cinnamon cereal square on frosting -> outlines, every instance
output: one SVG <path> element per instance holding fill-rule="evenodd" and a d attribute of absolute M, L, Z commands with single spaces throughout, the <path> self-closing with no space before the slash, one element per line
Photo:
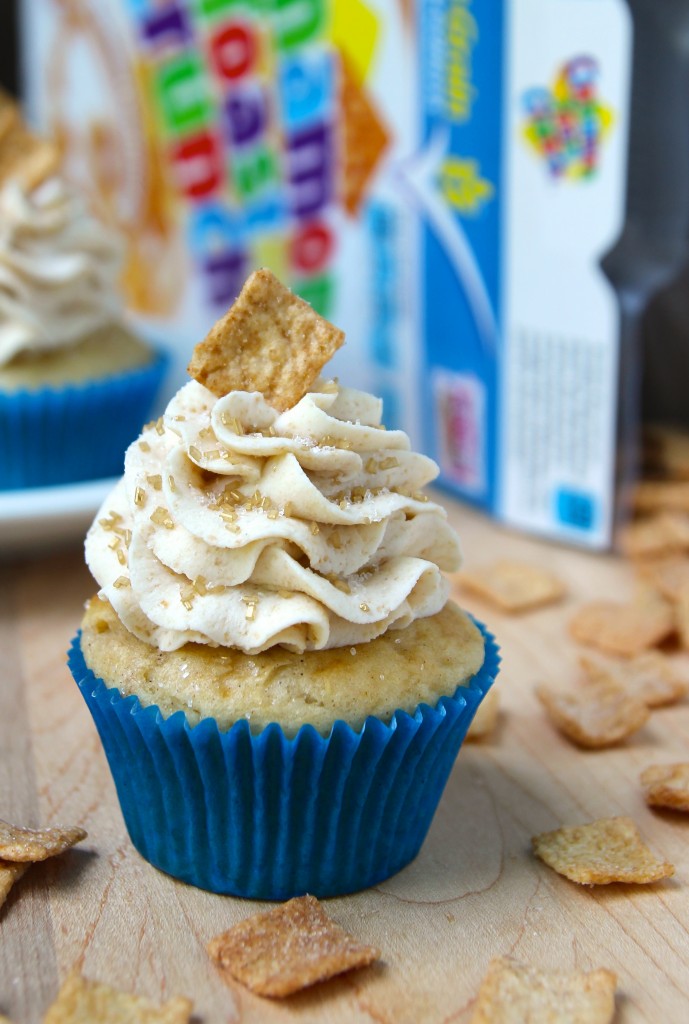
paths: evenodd
<path fill-rule="evenodd" d="M 292 407 L 309 391 L 324 365 L 344 342 L 344 333 L 314 311 L 309 304 L 294 294 L 267 269 L 260 269 L 251 274 L 234 304 L 195 348 L 188 369 L 189 375 L 217 395 L 223 396 L 233 391 L 260 392 L 273 408 L 283 412 Z"/>

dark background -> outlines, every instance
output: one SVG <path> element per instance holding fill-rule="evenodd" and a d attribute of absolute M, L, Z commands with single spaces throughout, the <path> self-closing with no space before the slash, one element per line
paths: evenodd
<path fill-rule="evenodd" d="M 16 93 L 18 86 L 18 62 L 16 41 L 17 37 L 17 20 L 16 16 L 17 4 L 16 0 L 0 0 L 0 85 Z"/>

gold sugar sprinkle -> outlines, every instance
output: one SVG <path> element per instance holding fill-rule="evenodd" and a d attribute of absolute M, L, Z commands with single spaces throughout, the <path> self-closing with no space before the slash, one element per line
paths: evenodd
<path fill-rule="evenodd" d="M 158 506 L 152 514 L 151 513 L 150 520 L 155 524 L 161 526 L 167 529 L 174 529 L 174 524 L 166 508 Z"/>
<path fill-rule="evenodd" d="M 144 441 L 140 441 L 138 442 L 138 446 L 142 452 L 148 452 L 152 449 L 150 449 L 150 445 L 148 442 Z"/>
<path fill-rule="evenodd" d="M 127 565 L 127 559 L 124 551 L 123 551 L 121 547 L 116 549 L 116 554 L 118 561 L 121 565 Z"/>
<path fill-rule="evenodd" d="M 179 422 L 184 422 L 186 421 L 186 417 L 184 415 L 180 414 L 175 416 L 174 417 L 174 421 Z"/>
<path fill-rule="evenodd" d="M 203 457 L 201 451 L 195 446 L 190 446 L 188 452 L 189 450 L 189 456 L 196 462 L 200 462 Z"/>
<path fill-rule="evenodd" d="M 336 550 L 340 550 L 342 546 L 342 541 L 339 533 L 333 533 L 331 537 L 331 541 L 332 545 Z"/>
<path fill-rule="evenodd" d="M 370 610 L 368 603 L 362 602 L 359 605 L 359 609 L 364 613 L 368 613 Z"/>
<path fill-rule="evenodd" d="M 155 429 L 157 433 L 161 436 L 164 434 L 165 430 L 164 422 L 162 417 L 159 417 L 157 421 L 155 421 Z"/>
<path fill-rule="evenodd" d="M 267 518 L 271 520 L 277 520 L 279 517 L 279 513 L 277 509 L 273 508 L 267 511 Z"/>
<path fill-rule="evenodd" d="M 134 498 L 134 504 L 138 507 L 144 506 L 146 498 L 145 491 L 140 485 L 135 489 Z"/>
<path fill-rule="evenodd" d="M 373 474 L 377 472 L 378 465 L 374 457 L 370 457 L 365 464 L 365 469 L 367 473 Z"/>
<path fill-rule="evenodd" d="M 196 593 L 201 596 L 205 596 L 208 592 L 208 584 L 206 579 L 200 574 L 193 582 L 193 587 Z"/>
<path fill-rule="evenodd" d="M 205 459 L 209 460 L 219 459 L 221 454 L 219 449 L 213 449 L 205 452 Z"/>
<path fill-rule="evenodd" d="M 351 594 L 351 589 L 348 583 L 343 579 L 333 574 L 323 574 L 323 577 L 333 586 L 340 591 L 346 594 Z"/>
<path fill-rule="evenodd" d="M 168 478 L 168 485 L 171 492 L 176 492 L 176 483 L 173 475 L 169 474 L 167 480 Z"/>
<path fill-rule="evenodd" d="M 391 456 L 383 460 L 379 465 L 379 470 L 386 470 L 399 467 L 399 462 L 396 458 Z"/>
<path fill-rule="evenodd" d="M 317 522 L 313 521 L 310 528 L 313 535 L 318 535 L 316 534 L 320 533 L 320 528 Z"/>
<path fill-rule="evenodd" d="M 214 432 L 210 426 L 207 426 L 199 430 L 199 437 L 205 440 L 215 440 L 215 436 Z"/>
<path fill-rule="evenodd" d="M 118 589 L 126 588 L 130 586 L 130 581 L 128 577 L 124 576 L 120 576 L 113 582 L 113 586 Z"/>
<path fill-rule="evenodd" d="M 162 488 L 162 478 L 160 474 L 147 475 L 146 479 L 148 482 L 155 490 L 160 491 Z"/>

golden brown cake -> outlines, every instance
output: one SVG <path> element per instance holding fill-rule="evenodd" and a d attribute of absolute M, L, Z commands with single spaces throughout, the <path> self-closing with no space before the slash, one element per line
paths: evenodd
<path fill-rule="evenodd" d="M 435 705 L 442 695 L 451 694 L 478 671 L 484 659 L 484 641 L 478 629 L 463 611 L 449 601 L 437 615 L 416 620 L 405 630 L 389 632 L 370 642 L 351 647 L 299 653 L 276 647 L 252 656 L 230 648 L 216 648 L 190 643 L 175 651 L 163 653 L 128 633 L 109 604 L 96 597 L 89 602 L 82 625 L 82 650 L 87 666 L 110 687 L 117 687 L 123 695 L 135 694 L 144 706 L 157 705 L 166 717 L 181 709 L 192 726 L 203 718 L 213 718 L 223 731 L 244 717 L 257 730 L 276 720 L 287 735 L 294 735 L 303 724 L 309 723 L 325 735 L 338 718 L 359 729 L 369 714 L 388 722 L 397 708 L 412 713 L 420 702 Z"/>

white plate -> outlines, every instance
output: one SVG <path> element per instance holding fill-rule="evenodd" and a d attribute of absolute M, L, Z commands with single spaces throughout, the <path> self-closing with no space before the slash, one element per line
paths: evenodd
<path fill-rule="evenodd" d="M 116 478 L 59 486 L 0 492 L 0 556 L 6 557 L 11 555 L 45 550 L 52 547 L 59 547 L 82 538 L 101 504 L 109 492 L 116 485 Z"/>

